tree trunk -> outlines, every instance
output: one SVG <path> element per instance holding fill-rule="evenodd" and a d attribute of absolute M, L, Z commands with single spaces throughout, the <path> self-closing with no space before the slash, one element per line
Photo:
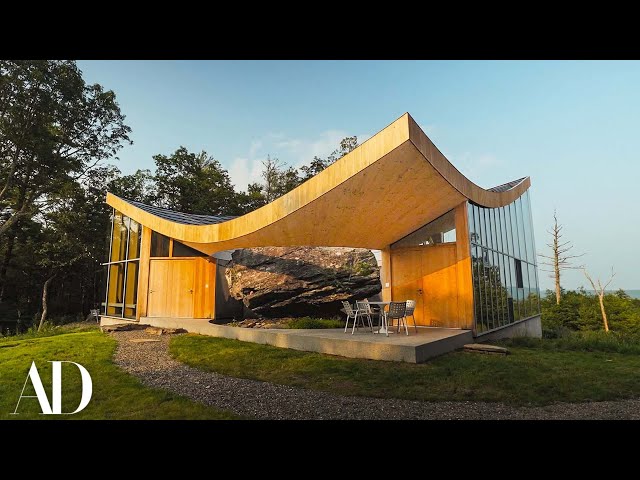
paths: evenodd
<path fill-rule="evenodd" d="M 81 296 L 80 307 L 82 315 L 84 316 L 85 308 L 85 291 L 84 284 L 81 276 L 80 281 L 80 288 Z"/>
<path fill-rule="evenodd" d="M 561 296 L 560 275 L 560 271 L 557 253 L 555 256 L 555 286 L 556 302 L 559 306 L 561 300 Z"/>
<path fill-rule="evenodd" d="M 38 329 L 39 332 L 41 330 L 47 318 L 48 310 L 48 302 L 49 288 L 51 283 L 54 279 L 56 275 L 54 274 L 46 280 L 43 287 L 42 302 L 42 313 Z"/>
<path fill-rule="evenodd" d="M 604 326 L 605 332 L 609 332 L 608 320 L 607 317 L 604 305 L 604 300 L 603 302 L 604 296 L 604 290 L 601 295 L 600 293 L 599 296 L 599 300 Z"/>
<path fill-rule="evenodd" d="M 2 303 L 4 296 L 6 281 L 6 277 L 8 266 L 11 260 L 15 241 L 15 236 L 11 235 L 8 240 L 7 247 L 3 261 L 2 265 L 0 268 L 0 303 Z"/>

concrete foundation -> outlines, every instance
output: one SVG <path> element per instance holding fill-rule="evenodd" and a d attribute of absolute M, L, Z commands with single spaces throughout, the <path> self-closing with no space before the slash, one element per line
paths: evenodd
<path fill-rule="evenodd" d="M 191 333 L 231 339 L 305 351 L 310 351 L 353 358 L 421 363 L 429 359 L 461 348 L 466 344 L 477 342 L 484 342 L 506 338 L 526 336 L 541 338 L 542 334 L 540 316 L 536 316 L 496 331 L 474 338 L 470 330 L 427 327 L 418 327 L 417 333 L 410 327 L 410 335 L 394 333 L 388 336 L 376 334 L 361 328 L 353 336 L 350 332 L 344 333 L 343 329 L 251 329 L 212 324 L 206 319 L 142 317 L 139 324 L 165 328 L 182 328 Z M 100 325 L 108 325 L 138 322 L 112 317 L 102 316 Z"/>
<path fill-rule="evenodd" d="M 466 344 L 473 342 L 472 332 L 467 330 L 425 327 L 418 327 L 418 333 L 411 329 L 409 335 L 395 333 L 388 336 L 372 333 L 368 330 L 360 328 L 355 334 L 344 333 L 343 329 L 252 329 L 213 324 L 204 319 L 142 317 L 139 323 L 163 328 L 182 328 L 192 333 L 270 345 L 304 351 L 310 351 L 353 358 L 420 363 L 434 357 L 461 348 Z M 104 317 L 103 321 L 118 323 L 124 322 Z"/>
<path fill-rule="evenodd" d="M 542 338 L 541 316 L 535 316 L 511 325 L 509 326 L 477 337 L 475 341 L 482 342 L 507 338 L 522 337 L 529 337 Z"/>

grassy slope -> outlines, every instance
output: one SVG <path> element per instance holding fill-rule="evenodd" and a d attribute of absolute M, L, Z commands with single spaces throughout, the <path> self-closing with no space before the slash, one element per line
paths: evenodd
<path fill-rule="evenodd" d="M 512 345 L 509 357 L 456 352 L 435 359 L 426 364 L 417 365 L 344 358 L 225 339 L 193 335 L 185 335 L 173 339 L 170 347 L 172 355 L 180 361 L 195 367 L 228 375 L 333 392 L 337 394 L 438 401 L 451 400 L 499 401 L 513 404 L 533 404 L 540 405 L 558 402 L 601 400 L 640 397 L 640 356 L 602 351 L 592 352 L 549 348 L 548 341 L 529 342 L 523 346 Z"/>
<path fill-rule="evenodd" d="M 9 337 L 0 339 L 0 419 L 50 419 L 54 418 L 75 419 L 231 419 L 231 415 L 160 390 L 145 387 L 135 378 L 125 373 L 112 363 L 112 357 L 116 344 L 115 340 L 93 328 L 88 331 L 78 331 L 71 333 L 57 331 L 55 335 L 40 337 Z M 10 415 L 14 410 L 32 361 L 36 363 L 47 394 L 51 392 L 51 377 L 50 360 L 71 360 L 84 366 L 92 376 L 93 386 L 93 397 L 86 409 L 76 415 L 64 416 L 44 416 L 39 414 L 39 405 L 37 399 L 23 399 L 18 410 L 19 415 Z M 63 412 L 74 411 L 80 398 L 80 374 L 74 365 L 63 365 L 62 393 L 63 397 Z M 30 382 L 24 395 L 34 394 Z"/>

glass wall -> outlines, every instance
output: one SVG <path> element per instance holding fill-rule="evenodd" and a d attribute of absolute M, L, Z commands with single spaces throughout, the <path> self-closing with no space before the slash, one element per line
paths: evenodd
<path fill-rule="evenodd" d="M 151 237 L 151 248 L 150 257 L 170 257 L 170 245 L 171 239 L 163 235 L 153 231 Z"/>
<path fill-rule="evenodd" d="M 511 204 L 501 208 L 486 208 L 470 203 L 468 207 L 474 293 L 474 308 L 476 331 L 478 335 L 536 315 L 540 313 L 537 265 L 531 215 L 529 192 L 528 191 Z"/>
<path fill-rule="evenodd" d="M 140 224 L 119 212 L 113 209 L 111 219 L 111 228 L 109 256 L 109 260 L 106 264 L 107 287 L 103 309 L 103 314 L 112 316 L 135 319 L 137 306 L 137 287 L 142 229 Z"/>

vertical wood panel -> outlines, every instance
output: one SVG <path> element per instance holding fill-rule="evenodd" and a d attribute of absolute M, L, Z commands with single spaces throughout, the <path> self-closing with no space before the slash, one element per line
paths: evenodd
<path fill-rule="evenodd" d="M 469 329 L 473 328 L 473 291 L 467 210 L 467 202 L 462 202 L 455 210 L 456 234 L 456 243 L 421 247 L 411 247 L 389 251 L 393 282 L 392 287 L 393 300 L 401 301 L 415 298 L 417 302 L 416 311 L 416 323 L 423 325 Z M 416 292 L 422 287 L 423 294 L 417 298 Z"/>
<path fill-rule="evenodd" d="M 458 302 L 456 251 L 456 245 L 437 245 L 425 248 L 422 257 L 423 309 L 423 323 L 431 326 L 456 328 L 460 326 L 460 314 Z"/>
<path fill-rule="evenodd" d="M 211 262 L 204 258 L 196 258 L 196 268 L 194 288 L 194 318 L 214 318 L 215 308 L 215 284 L 216 262 Z"/>
<path fill-rule="evenodd" d="M 147 316 L 147 304 L 148 300 L 150 257 L 151 235 L 151 230 L 147 227 L 143 226 L 141 242 L 141 247 L 139 265 L 138 289 L 137 304 L 137 311 L 136 316 L 139 321 L 141 316 Z"/>
<path fill-rule="evenodd" d="M 445 244 L 425 247 L 412 247 L 393 250 L 391 254 L 391 263 L 393 279 L 392 289 L 393 301 L 402 301 L 410 299 L 416 300 L 415 320 L 418 325 L 441 327 L 457 328 L 461 326 L 458 298 L 458 292 L 456 250 L 456 244 Z"/>
<path fill-rule="evenodd" d="M 393 285 L 392 279 L 391 256 L 389 247 L 386 248 L 381 250 L 381 257 L 382 263 L 380 273 L 380 278 L 382 289 L 381 295 L 383 301 L 392 301 L 392 290 L 391 286 Z M 388 283 L 389 287 L 384 286 Z"/>
<path fill-rule="evenodd" d="M 423 299 L 424 291 L 423 285 L 422 260 L 425 248 L 421 247 L 418 248 L 399 249 L 393 251 L 391 261 L 393 283 L 392 286 L 392 295 L 393 301 L 397 301 L 416 300 L 416 306 L 414 316 L 416 324 L 421 325 L 428 325 L 429 323 L 425 322 L 423 313 L 424 305 Z"/>
<path fill-rule="evenodd" d="M 147 316 L 162 316 L 168 313 L 166 309 L 166 297 L 167 293 L 165 290 L 167 279 L 167 264 L 165 261 L 157 260 L 152 260 L 149 264 L 149 276 L 148 291 L 147 312 Z"/>
<path fill-rule="evenodd" d="M 189 318 L 214 318 L 215 308 L 215 284 L 216 264 L 203 258 L 181 257 L 179 258 L 155 258 L 150 260 L 148 288 L 148 305 L 146 315 L 156 317 Z"/>
<path fill-rule="evenodd" d="M 168 297 L 170 300 L 169 310 L 171 311 L 171 317 L 178 318 L 193 318 L 194 306 L 195 259 L 188 258 L 186 259 L 175 259 L 168 261 L 170 265 L 170 281 L 168 286 L 171 290 L 171 294 Z"/>
<path fill-rule="evenodd" d="M 148 308 L 148 316 L 182 318 L 193 318 L 194 304 L 195 258 L 181 258 L 179 259 L 154 259 L 150 261 Z"/>

